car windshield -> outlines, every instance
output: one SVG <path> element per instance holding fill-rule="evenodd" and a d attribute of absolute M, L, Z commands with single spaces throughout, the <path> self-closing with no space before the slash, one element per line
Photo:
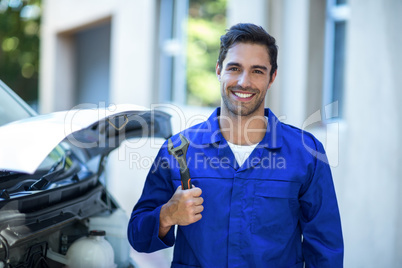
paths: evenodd
<path fill-rule="evenodd" d="M 49 171 L 63 159 L 65 159 L 66 163 L 65 169 L 66 168 L 67 169 L 71 167 L 71 160 L 67 152 L 69 152 L 69 148 L 67 148 L 67 144 L 65 143 L 61 143 L 53 149 L 41 164 L 38 168 L 37 172 L 40 171 Z"/>
<path fill-rule="evenodd" d="M 30 109 L 28 105 L 22 102 L 19 97 L 10 90 L 4 83 L 0 81 L 0 126 L 18 120 L 30 117 L 35 113 Z"/>

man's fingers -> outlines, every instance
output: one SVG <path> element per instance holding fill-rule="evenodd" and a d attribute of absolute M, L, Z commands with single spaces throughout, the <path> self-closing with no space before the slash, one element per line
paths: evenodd
<path fill-rule="evenodd" d="M 194 186 L 190 189 L 183 190 L 182 187 L 183 186 L 178 186 L 176 190 L 176 192 L 181 192 L 186 195 L 189 196 L 195 197 L 199 197 L 202 193 L 202 190 L 200 188 L 196 187 L 193 185 Z"/>
<path fill-rule="evenodd" d="M 194 210 L 195 214 L 200 214 L 204 209 L 204 208 L 201 204 L 200 206 L 196 206 Z"/>
<path fill-rule="evenodd" d="M 196 206 L 201 205 L 204 201 L 205 200 L 201 197 L 196 197 L 198 198 L 194 198 L 194 203 Z"/>
<path fill-rule="evenodd" d="M 203 216 L 199 213 L 200 214 L 196 214 L 194 217 L 194 222 L 195 222 L 199 221 L 202 217 Z"/>
<path fill-rule="evenodd" d="M 194 187 L 188 190 L 192 192 L 191 193 L 193 197 L 197 197 L 201 195 L 202 194 L 202 190 L 201 189 L 197 187 Z"/>

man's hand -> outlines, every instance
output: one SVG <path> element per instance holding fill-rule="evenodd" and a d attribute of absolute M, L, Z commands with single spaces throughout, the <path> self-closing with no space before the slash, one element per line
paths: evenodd
<path fill-rule="evenodd" d="M 202 192 L 200 188 L 194 186 L 190 189 L 184 190 L 179 186 L 170 200 L 165 204 L 161 208 L 160 214 L 159 237 L 162 238 L 166 235 L 172 226 L 177 225 L 181 225 L 185 226 L 198 221 L 202 218 L 201 212 L 202 212 L 204 208 L 202 205 L 204 199 L 200 196 Z"/>

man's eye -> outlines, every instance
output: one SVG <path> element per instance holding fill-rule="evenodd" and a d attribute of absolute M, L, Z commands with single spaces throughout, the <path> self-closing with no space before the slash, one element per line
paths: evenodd
<path fill-rule="evenodd" d="M 236 67 L 233 67 L 229 68 L 229 71 L 236 71 L 240 70 Z"/>
<path fill-rule="evenodd" d="M 254 72 L 258 74 L 263 74 L 263 72 L 259 70 L 255 70 Z"/>

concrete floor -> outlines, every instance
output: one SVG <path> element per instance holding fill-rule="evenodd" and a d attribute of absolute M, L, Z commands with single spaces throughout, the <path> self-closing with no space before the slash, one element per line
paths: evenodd
<path fill-rule="evenodd" d="M 136 268 L 169 268 L 171 265 L 171 261 L 173 252 L 172 248 L 168 249 L 162 250 L 152 253 L 148 254 L 149 253 L 139 253 L 132 249 L 130 253 L 130 255 L 135 262 L 136 264 Z"/>

